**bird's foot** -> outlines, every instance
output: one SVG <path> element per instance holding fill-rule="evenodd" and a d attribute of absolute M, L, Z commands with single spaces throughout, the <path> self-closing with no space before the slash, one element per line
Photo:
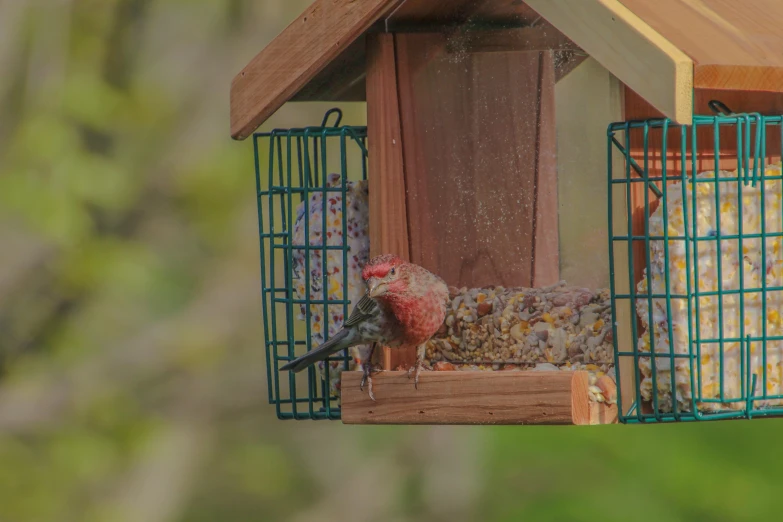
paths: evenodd
<path fill-rule="evenodd" d="M 372 386 L 372 373 L 379 373 L 384 370 L 374 368 L 370 362 L 368 362 L 363 365 L 363 374 L 362 379 L 360 383 L 360 391 L 363 391 L 365 385 L 369 386 L 368 387 L 368 393 L 371 400 L 375 401 Z"/>
<path fill-rule="evenodd" d="M 419 376 L 421 371 L 427 369 L 422 360 L 418 360 L 413 366 L 408 369 L 407 376 L 410 380 L 412 374 L 414 377 L 414 385 L 417 390 L 418 388 Z"/>

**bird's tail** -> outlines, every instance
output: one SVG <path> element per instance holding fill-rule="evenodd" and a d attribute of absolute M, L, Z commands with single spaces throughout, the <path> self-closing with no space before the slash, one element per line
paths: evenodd
<path fill-rule="evenodd" d="M 351 346 L 351 337 L 352 331 L 348 329 L 342 329 L 337 334 L 313 350 L 288 363 L 279 369 L 281 371 L 290 370 L 296 373 L 317 362 L 325 359 L 331 355 Z"/>

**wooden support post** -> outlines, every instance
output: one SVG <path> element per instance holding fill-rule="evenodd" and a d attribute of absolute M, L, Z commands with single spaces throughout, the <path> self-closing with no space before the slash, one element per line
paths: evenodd
<path fill-rule="evenodd" d="M 406 195 L 400 115 L 398 99 L 394 36 L 385 32 L 367 35 L 367 105 L 369 164 L 368 177 L 369 181 L 370 243 L 371 256 L 387 253 L 397 254 L 404 259 L 410 259 L 407 222 Z M 415 362 L 415 351 L 391 350 L 384 346 L 384 368 L 388 370 Z"/>
<path fill-rule="evenodd" d="M 558 282 L 560 273 L 559 260 L 558 201 L 558 184 L 557 169 L 555 103 L 554 93 L 555 77 L 555 63 L 553 50 L 539 53 L 537 99 L 537 123 L 535 145 L 536 162 L 535 167 L 535 219 L 533 228 L 534 236 L 532 282 L 534 287 L 544 287 Z"/>
<path fill-rule="evenodd" d="M 568 424 L 576 425 L 616 423 L 616 406 L 589 402 L 588 396 L 588 373 L 583 371 L 517 372 L 450 371 L 446 372 L 428 372 L 422 375 L 417 390 L 405 372 L 384 372 L 373 377 L 373 388 L 376 401 L 371 400 L 366 391 L 359 391 L 360 372 L 342 372 L 341 418 L 345 424 Z"/>

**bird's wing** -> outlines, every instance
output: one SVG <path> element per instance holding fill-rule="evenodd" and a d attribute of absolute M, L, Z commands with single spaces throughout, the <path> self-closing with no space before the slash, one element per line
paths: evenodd
<path fill-rule="evenodd" d="M 366 293 L 357 303 L 347 321 L 344 321 L 343 328 L 348 328 L 354 326 L 363 321 L 373 316 L 377 309 L 377 304 L 374 299 L 370 298 Z"/>

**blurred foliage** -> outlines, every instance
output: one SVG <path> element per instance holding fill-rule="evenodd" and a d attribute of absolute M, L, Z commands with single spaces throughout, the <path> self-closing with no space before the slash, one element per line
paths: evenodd
<path fill-rule="evenodd" d="M 181 522 L 244 521 L 602 520 L 606 521 L 769 520 L 776 518 L 783 452 L 775 442 L 783 423 L 776 420 L 681 425 L 583 428 L 347 427 L 339 423 L 279 422 L 267 402 L 260 311 L 252 145 L 228 139 L 228 93 L 231 76 L 304 8 L 308 1 L 8 0 L 0 3 L 0 333 L 0 522 L 99 521 Z M 319 123 L 326 105 L 285 106 L 265 127 Z M 361 124 L 364 118 L 361 105 L 346 107 L 346 122 Z"/>

